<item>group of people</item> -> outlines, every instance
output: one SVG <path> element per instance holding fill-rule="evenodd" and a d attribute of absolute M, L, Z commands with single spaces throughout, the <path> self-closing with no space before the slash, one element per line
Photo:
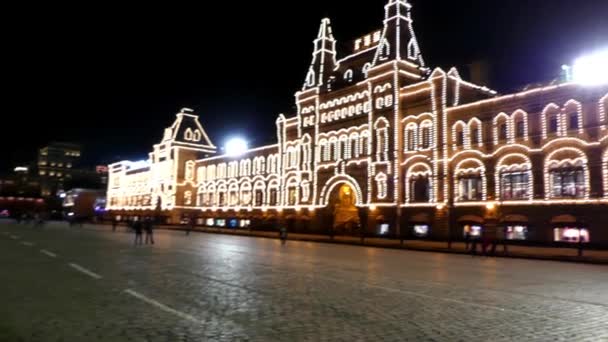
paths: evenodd
<path fill-rule="evenodd" d="M 35 227 L 39 227 L 39 228 L 43 227 L 46 221 L 45 216 L 44 214 L 36 212 L 37 213 L 25 213 L 16 216 L 16 223 L 19 224 L 23 223 L 24 224 L 28 224 L 33 223 L 34 228 Z"/>
<path fill-rule="evenodd" d="M 135 235 L 135 239 L 134 244 L 136 245 L 140 245 L 144 244 L 143 234 L 145 231 L 145 244 L 155 244 L 153 235 L 154 225 L 153 219 L 149 217 L 146 217 L 142 219 L 134 219 L 128 222 L 128 226 L 134 231 Z M 113 229 L 115 232 L 115 227 L 113 224 Z"/>
<path fill-rule="evenodd" d="M 490 237 L 489 233 L 482 233 L 481 236 L 472 236 L 468 231 L 465 235 L 465 249 L 468 251 L 474 256 L 478 254 L 478 244 L 481 248 L 481 254 L 485 256 L 490 255 L 495 255 L 498 244 L 503 244 L 503 251 L 506 255 L 508 252 L 507 242 L 505 238 L 500 240 L 494 237 Z"/>

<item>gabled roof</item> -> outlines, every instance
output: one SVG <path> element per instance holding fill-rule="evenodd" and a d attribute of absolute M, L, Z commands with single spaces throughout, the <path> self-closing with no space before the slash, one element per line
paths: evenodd
<path fill-rule="evenodd" d="M 217 147 L 212 143 L 204 129 L 200 123 L 198 116 L 193 114 L 193 110 L 188 108 L 183 108 L 180 112 L 176 114 L 176 119 L 171 127 L 165 129 L 165 133 L 162 140 L 162 144 L 169 142 L 205 150 L 212 152 L 216 151 Z"/>

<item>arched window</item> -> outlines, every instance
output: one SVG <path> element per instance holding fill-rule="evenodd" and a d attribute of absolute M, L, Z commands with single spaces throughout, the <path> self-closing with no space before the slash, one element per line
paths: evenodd
<path fill-rule="evenodd" d="M 359 134 L 355 132 L 351 134 L 349 138 L 349 142 L 351 150 L 352 157 L 357 158 L 362 154 L 361 149 L 359 137 Z"/>
<path fill-rule="evenodd" d="M 468 148 L 475 146 L 481 147 L 483 144 L 482 128 L 482 124 L 480 120 L 476 118 L 474 118 L 469 121 L 467 129 L 468 134 L 468 144 L 469 144 Z"/>
<path fill-rule="evenodd" d="M 306 85 L 309 87 L 311 87 L 315 85 L 315 73 L 313 69 L 311 68 L 308 73 L 306 79 Z"/>
<path fill-rule="evenodd" d="M 413 60 L 417 59 L 420 53 L 419 50 L 417 43 L 415 39 L 416 38 L 411 38 L 409 42 L 408 41 L 407 50 L 408 58 Z"/>
<path fill-rule="evenodd" d="M 552 103 L 546 106 L 542 114 L 543 136 L 544 139 L 551 135 L 561 135 L 562 129 L 562 123 L 560 117 L 560 110 L 558 106 Z"/>
<path fill-rule="evenodd" d="M 424 149 L 428 149 L 431 147 L 432 143 L 432 121 L 430 120 L 424 120 L 420 125 L 420 129 L 419 140 L 420 148 Z"/>
<path fill-rule="evenodd" d="M 405 137 L 404 135 L 405 141 L 405 150 L 408 151 L 416 151 L 417 147 L 417 125 L 414 123 L 410 123 L 406 125 L 405 133 Z"/>
<path fill-rule="evenodd" d="M 201 132 L 199 130 L 195 130 L 193 134 L 192 139 L 195 142 L 199 142 L 201 139 Z"/>
<path fill-rule="evenodd" d="M 366 78 L 368 76 L 368 72 L 372 65 L 369 62 L 365 64 L 362 70 L 362 71 Z"/>
<path fill-rule="evenodd" d="M 226 199 L 227 189 L 225 184 L 222 184 L 218 186 L 217 191 L 217 202 L 218 206 L 223 207 L 221 206 L 226 206 Z"/>
<path fill-rule="evenodd" d="M 216 177 L 216 167 L 215 165 L 211 165 L 207 167 L 207 180 L 211 181 L 215 179 Z"/>
<path fill-rule="evenodd" d="M 372 152 L 370 152 L 369 139 L 369 130 L 365 130 L 361 133 L 360 138 L 360 145 L 361 149 L 360 150 L 363 156 L 364 155 L 368 155 Z"/>
<path fill-rule="evenodd" d="M 327 160 L 331 161 L 336 160 L 338 155 L 339 149 L 338 142 L 336 137 L 330 137 L 329 142 L 326 154 L 327 154 Z"/>
<path fill-rule="evenodd" d="M 376 148 L 376 157 L 378 161 L 384 161 L 388 160 L 388 131 L 389 123 L 385 118 L 381 117 L 381 118 L 377 119 L 374 125 L 374 128 L 376 132 L 376 137 L 377 141 Z"/>
<path fill-rule="evenodd" d="M 574 100 L 570 100 L 564 105 L 563 112 L 565 122 L 565 126 L 569 132 L 570 131 L 577 132 L 582 134 L 584 132 L 583 125 L 583 112 L 581 103 Z"/>
<path fill-rule="evenodd" d="M 377 196 L 379 199 L 383 199 L 387 197 L 387 178 L 386 174 L 382 173 L 378 173 L 375 178 L 377 189 Z"/>
<path fill-rule="evenodd" d="M 512 114 L 513 127 L 514 133 L 514 139 L 519 139 L 528 140 L 528 117 L 527 113 L 521 110 L 518 110 Z"/>
<path fill-rule="evenodd" d="M 244 182 L 241 186 L 241 191 L 240 196 L 241 202 L 240 200 L 241 205 L 243 205 L 247 206 L 251 204 L 251 199 L 252 195 L 251 191 L 252 191 L 251 183 L 249 182 Z"/>
<path fill-rule="evenodd" d="M 301 198 L 302 202 L 308 202 L 310 195 L 310 185 L 311 185 L 309 181 L 302 181 L 301 186 L 300 184 L 301 192 Z"/>
<path fill-rule="evenodd" d="M 226 178 L 226 163 L 220 163 L 217 167 L 217 178 L 222 179 Z"/>
<path fill-rule="evenodd" d="M 189 128 L 187 128 L 184 133 L 184 140 L 188 141 L 192 141 L 193 139 L 193 133 L 191 129 Z"/>
<path fill-rule="evenodd" d="M 426 163 L 417 163 L 408 168 L 406 175 L 405 190 L 406 198 L 406 202 L 411 203 L 424 203 L 433 201 L 432 186 L 432 174 L 431 169 Z"/>
<path fill-rule="evenodd" d="M 504 113 L 501 113 L 495 117 L 493 121 L 494 144 L 497 145 L 500 143 L 507 143 L 507 139 L 511 136 L 509 124 L 510 119 L 508 115 Z"/>
<path fill-rule="evenodd" d="M 239 192 L 238 185 L 235 183 L 231 183 L 229 187 L 229 205 L 231 206 L 235 206 L 239 204 Z"/>
<path fill-rule="evenodd" d="M 260 207 L 264 205 L 266 188 L 264 182 L 260 181 L 257 181 L 254 185 L 254 204 L 256 207 Z"/>
<path fill-rule="evenodd" d="M 348 82 L 352 82 L 353 78 L 353 71 L 352 69 L 348 69 L 344 74 L 344 80 Z"/>
<path fill-rule="evenodd" d="M 495 184 L 497 197 L 504 201 L 523 200 L 533 200 L 533 176 L 531 168 L 531 163 L 528 157 L 522 154 L 509 154 L 499 160 L 496 167 L 496 180 Z"/>
<path fill-rule="evenodd" d="M 195 162 L 193 161 L 188 161 L 186 162 L 185 173 L 185 180 L 188 181 L 193 181 L 194 179 L 194 174 Z"/>
<path fill-rule="evenodd" d="M 296 178 L 295 177 L 288 180 L 286 185 L 287 189 L 287 205 L 292 206 L 294 206 L 298 204 L 298 182 Z"/>
<path fill-rule="evenodd" d="M 305 135 L 302 140 L 302 156 L 304 168 L 306 170 L 310 170 L 311 166 L 311 139 L 309 135 Z"/>
<path fill-rule="evenodd" d="M 206 167 L 202 166 L 197 169 L 197 182 L 200 183 L 205 181 L 206 179 L 207 174 L 205 173 L 207 172 Z"/>
<path fill-rule="evenodd" d="M 190 191 L 185 191 L 184 194 L 184 205 L 188 205 L 186 206 L 192 205 L 192 192 Z"/>
<path fill-rule="evenodd" d="M 339 143 L 341 152 L 341 155 L 339 159 L 342 159 L 347 160 L 351 158 L 351 151 L 350 146 L 348 142 L 348 136 L 346 135 L 341 135 L 339 139 Z"/>
<path fill-rule="evenodd" d="M 382 60 L 386 60 L 390 55 L 390 46 L 389 42 L 385 39 L 383 39 L 381 43 L 380 52 L 380 59 Z"/>
<path fill-rule="evenodd" d="M 453 125 L 452 129 L 454 149 L 460 147 L 460 148 L 464 147 L 465 143 L 465 134 L 466 126 L 464 122 L 462 121 L 458 121 Z"/>
<path fill-rule="evenodd" d="M 279 205 L 278 190 L 279 192 L 279 184 L 277 180 L 276 179 L 271 181 L 270 182 L 268 186 L 268 204 L 271 206 L 275 206 Z"/>
<path fill-rule="evenodd" d="M 249 159 L 245 159 L 240 162 L 240 175 L 243 176 L 249 176 L 251 173 L 251 162 Z"/>
<path fill-rule="evenodd" d="M 585 153 L 575 148 L 562 148 L 553 152 L 546 157 L 544 170 L 545 178 L 545 195 L 547 199 L 559 199 L 563 198 L 572 199 L 589 199 L 589 177 L 588 162 Z"/>
<path fill-rule="evenodd" d="M 455 182 L 456 198 L 456 202 L 477 201 L 486 200 L 486 184 L 485 167 L 483 163 L 476 159 L 465 159 L 456 165 L 454 178 Z"/>

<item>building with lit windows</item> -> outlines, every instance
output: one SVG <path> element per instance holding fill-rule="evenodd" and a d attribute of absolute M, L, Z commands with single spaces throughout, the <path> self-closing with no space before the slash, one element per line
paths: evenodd
<path fill-rule="evenodd" d="M 74 172 L 74 168 L 78 165 L 81 157 L 81 146 L 77 144 L 57 142 L 53 142 L 38 150 L 38 173 L 41 183 L 41 192 L 43 197 L 55 196 L 58 191 L 62 190 L 64 181 L 72 177 Z"/>
<path fill-rule="evenodd" d="M 608 85 L 585 86 L 575 83 L 556 83 L 502 96 L 484 86 L 464 81 L 456 69 L 429 68 L 424 61 L 411 18 L 411 5 L 405 0 L 389 0 L 385 7 L 385 18 L 378 30 L 354 40 L 350 52 L 338 54 L 329 19 L 322 20 L 302 89 L 294 94 L 298 112 L 288 115 L 280 114 L 276 121 L 277 143 L 250 149 L 238 157 L 216 154 L 216 148 L 191 110 L 183 109 L 145 161 L 116 163 L 109 166 L 108 209 L 117 215 L 162 215 L 175 224 L 185 215 L 194 216 L 201 225 L 234 227 L 285 224 L 298 231 L 318 232 L 333 229 L 338 233 L 355 233 L 362 228 L 368 233 L 441 239 L 480 235 L 483 231 L 513 240 L 576 242 L 580 239 L 600 243 L 608 243 L 608 228 L 600 221 L 608 207 Z"/>

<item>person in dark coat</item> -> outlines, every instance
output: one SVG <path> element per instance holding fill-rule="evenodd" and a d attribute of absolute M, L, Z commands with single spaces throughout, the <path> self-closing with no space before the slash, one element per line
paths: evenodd
<path fill-rule="evenodd" d="M 135 220 L 133 223 L 133 228 L 135 232 L 135 245 L 141 245 L 142 243 L 142 229 L 143 231 L 142 222 L 139 220 Z"/>
<path fill-rule="evenodd" d="M 282 246 L 286 244 L 287 236 L 287 228 L 285 227 L 281 227 L 279 233 L 280 238 Z"/>
<path fill-rule="evenodd" d="M 146 236 L 145 234 L 145 244 L 154 244 L 153 231 L 153 222 L 151 218 L 146 218 L 143 224 Z"/>
<path fill-rule="evenodd" d="M 118 225 L 118 219 L 116 218 L 115 217 L 112 221 L 112 231 L 115 232 Z"/>

